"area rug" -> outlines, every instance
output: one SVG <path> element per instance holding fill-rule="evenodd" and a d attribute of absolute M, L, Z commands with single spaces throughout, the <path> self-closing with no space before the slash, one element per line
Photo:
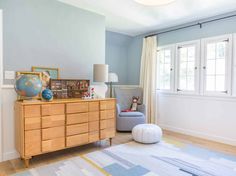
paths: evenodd
<path fill-rule="evenodd" d="M 112 147 L 99 151 L 94 152 L 84 155 L 48 165 L 31 169 L 20 173 L 15 174 L 15 176 L 105 176 L 113 175 L 111 176 L 236 176 L 236 156 L 228 155 L 192 145 L 169 140 L 165 140 L 157 144 L 146 145 L 133 142 Z"/>

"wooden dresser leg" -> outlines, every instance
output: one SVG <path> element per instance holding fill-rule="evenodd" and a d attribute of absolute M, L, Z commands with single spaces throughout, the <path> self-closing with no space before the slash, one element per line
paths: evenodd
<path fill-rule="evenodd" d="M 112 138 L 109 138 L 110 146 L 112 146 Z"/>
<path fill-rule="evenodd" d="M 25 167 L 28 168 L 29 166 L 30 158 L 24 158 Z"/>

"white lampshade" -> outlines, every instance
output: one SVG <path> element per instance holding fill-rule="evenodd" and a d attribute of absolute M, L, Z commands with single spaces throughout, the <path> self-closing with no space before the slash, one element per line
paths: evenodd
<path fill-rule="evenodd" d="M 96 82 L 108 82 L 108 65 L 104 64 L 94 64 L 93 67 L 93 81 Z"/>
<path fill-rule="evenodd" d="M 109 73 L 108 76 L 108 82 L 118 82 L 118 77 L 116 73 Z"/>

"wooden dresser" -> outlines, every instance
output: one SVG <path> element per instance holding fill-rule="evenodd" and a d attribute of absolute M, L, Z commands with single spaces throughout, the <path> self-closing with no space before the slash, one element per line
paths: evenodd
<path fill-rule="evenodd" d="M 62 100 L 55 100 L 51 102 L 22 102 L 18 101 L 15 103 L 16 147 L 21 156 L 25 161 L 25 165 L 29 167 L 29 160 L 34 156 L 41 154 L 81 145 L 90 143 L 105 139 L 110 139 L 110 143 L 111 145 L 111 140 L 115 135 L 116 130 L 115 129 L 115 99 L 94 99 L 90 100 L 74 99 L 66 99 Z"/>

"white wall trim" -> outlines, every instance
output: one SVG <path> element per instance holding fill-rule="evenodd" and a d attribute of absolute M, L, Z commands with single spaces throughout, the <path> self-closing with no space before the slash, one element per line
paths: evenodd
<path fill-rule="evenodd" d="M 3 85 L 2 84 L 1 89 L 14 89 L 14 85 Z"/>
<path fill-rule="evenodd" d="M 216 95 L 208 95 L 192 94 L 180 94 L 172 92 L 161 92 L 158 90 L 157 89 L 157 93 L 159 97 L 166 97 L 181 98 L 181 99 L 186 98 L 193 99 L 206 100 L 210 101 L 208 100 L 219 101 L 235 101 L 236 103 L 236 96 L 219 95 L 218 96 Z"/>
<path fill-rule="evenodd" d="M 2 91 L 1 89 L 3 81 L 3 25 L 2 27 L 3 23 L 3 18 L 2 11 L 0 8 L 0 161 L 4 160 L 3 159 L 3 129 L 2 120 L 3 122 L 2 113 L 2 106 L 3 102 L 1 101 L 3 101 L 2 96 Z"/>
<path fill-rule="evenodd" d="M 140 87 L 139 85 L 113 85 L 113 87 L 122 87 L 127 88 Z M 11 84 L 7 85 L 2 85 L 1 88 L 4 89 L 14 89 L 14 85 L 9 85 Z"/>
<path fill-rule="evenodd" d="M 201 138 L 209 140 L 214 141 L 221 143 L 228 144 L 234 146 L 236 146 L 236 140 L 228 138 L 222 137 L 223 136 L 208 135 L 208 134 L 195 131 L 181 128 L 177 128 L 172 126 L 161 124 L 158 125 L 163 129 L 179 133 L 192 136 Z"/>
<path fill-rule="evenodd" d="M 113 85 L 113 87 L 121 87 L 128 88 L 141 87 L 138 85 Z"/>
<path fill-rule="evenodd" d="M 15 150 L 14 151 L 3 153 L 3 161 L 5 161 L 15 159 L 20 157 L 19 153 Z"/>

